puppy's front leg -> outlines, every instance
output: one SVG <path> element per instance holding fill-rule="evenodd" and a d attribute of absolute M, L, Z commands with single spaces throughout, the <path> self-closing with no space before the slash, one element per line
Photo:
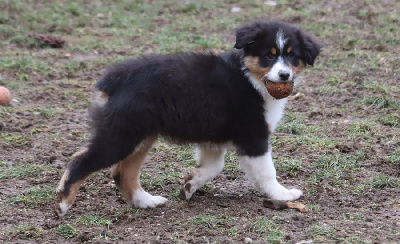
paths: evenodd
<path fill-rule="evenodd" d="M 263 155 L 254 157 L 248 156 L 239 156 L 241 166 L 245 173 L 247 177 L 254 185 L 256 189 L 263 193 L 267 194 L 271 199 L 278 200 L 293 200 L 297 199 L 302 195 L 302 191 L 297 189 L 288 189 L 283 186 L 277 181 L 276 176 L 276 172 L 272 158 L 271 145 L 268 151 Z"/>

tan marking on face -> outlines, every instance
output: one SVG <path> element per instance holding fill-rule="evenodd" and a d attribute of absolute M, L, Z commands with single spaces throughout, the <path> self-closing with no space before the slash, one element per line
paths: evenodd
<path fill-rule="evenodd" d="M 245 57 L 244 59 L 244 63 L 247 68 L 248 68 L 251 75 L 257 80 L 263 83 L 263 82 L 271 68 L 272 67 L 261 67 L 259 64 L 259 58 L 257 57 Z"/>
<path fill-rule="evenodd" d="M 271 48 L 271 51 L 272 55 L 276 55 L 277 54 L 277 50 L 275 48 Z"/>
<path fill-rule="evenodd" d="M 153 137 L 143 141 L 137 148 L 136 148 L 134 152 L 124 159 L 119 162 L 117 166 L 112 169 L 113 170 L 112 174 L 114 175 L 119 174 L 120 180 L 120 184 L 119 188 L 123 198 L 127 200 L 128 204 L 132 204 L 132 197 L 136 190 L 142 189 L 139 181 L 140 173 L 141 166 L 148 152 L 152 147 L 157 137 Z"/>
<path fill-rule="evenodd" d="M 299 60 L 299 65 L 297 66 L 293 66 L 293 65 L 289 63 L 290 68 L 293 70 L 294 74 L 298 74 L 300 73 L 304 70 L 305 66 L 303 61 L 301 60 Z"/>
<path fill-rule="evenodd" d="M 292 47 L 291 46 L 287 48 L 287 52 L 288 54 L 292 51 Z"/>

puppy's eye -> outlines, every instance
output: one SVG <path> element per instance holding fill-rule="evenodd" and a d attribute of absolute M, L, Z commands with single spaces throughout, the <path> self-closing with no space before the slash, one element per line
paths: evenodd
<path fill-rule="evenodd" d="M 265 56 L 268 60 L 272 60 L 276 57 L 271 53 L 270 53 Z"/>
<path fill-rule="evenodd" d="M 295 56 L 292 52 L 288 54 L 288 58 L 290 59 L 294 59 L 295 57 Z"/>

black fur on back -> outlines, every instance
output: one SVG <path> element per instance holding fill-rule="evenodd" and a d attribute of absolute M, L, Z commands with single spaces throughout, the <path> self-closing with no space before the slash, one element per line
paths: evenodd
<path fill-rule="evenodd" d="M 196 54 L 192 53 L 173 56 L 152 56 L 134 60 L 130 60 L 113 66 L 95 85 L 97 89 L 108 94 L 109 98 L 104 107 L 94 107 L 91 114 L 95 131 L 94 141 L 101 134 L 107 134 L 107 137 L 116 137 L 120 140 L 111 140 L 117 143 L 135 145 L 148 136 L 159 134 L 182 142 L 207 142 L 220 143 L 233 142 L 238 148 L 238 152 L 251 156 L 261 155 L 266 152 L 268 132 L 264 116 L 264 101 L 260 94 L 253 88 L 241 69 L 240 59 L 241 51 L 218 55 L 209 54 Z"/>

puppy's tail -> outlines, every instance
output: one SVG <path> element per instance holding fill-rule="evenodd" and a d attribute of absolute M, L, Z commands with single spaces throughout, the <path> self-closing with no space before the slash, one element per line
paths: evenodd
<path fill-rule="evenodd" d="M 95 88 L 102 92 L 106 93 L 110 97 L 119 90 L 122 90 L 139 74 L 143 64 L 141 64 L 140 60 L 128 60 L 123 62 L 115 64 L 108 68 L 104 76 L 99 79 L 95 85 Z"/>

